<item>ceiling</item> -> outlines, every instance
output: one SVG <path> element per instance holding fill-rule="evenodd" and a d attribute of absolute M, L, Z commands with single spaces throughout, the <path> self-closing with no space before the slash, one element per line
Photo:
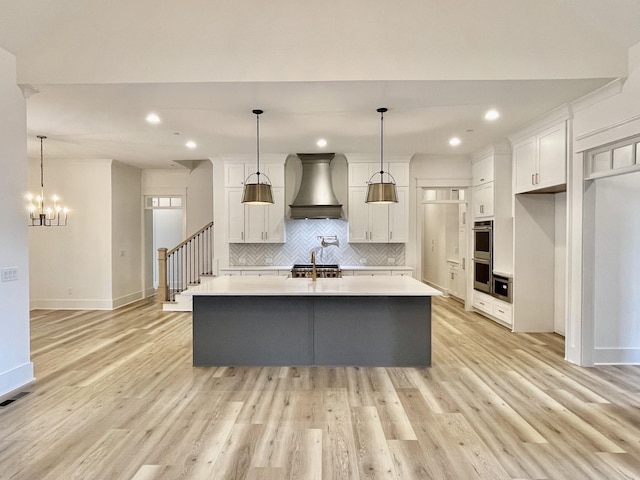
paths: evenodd
<path fill-rule="evenodd" d="M 377 107 L 385 107 L 385 155 L 466 155 L 505 136 L 561 104 L 570 102 L 626 73 L 627 49 L 640 41 L 640 0 L 597 1 L 593 0 L 522 0 L 517 10 L 511 0 L 487 0 L 485 10 L 469 11 L 469 2 L 408 1 L 402 13 L 381 9 L 354 24 L 345 10 L 332 19 L 333 30 L 341 28 L 340 41 L 309 35 L 299 25 L 325 26 L 327 10 L 308 17 L 289 0 L 281 0 L 255 14 L 271 20 L 268 29 L 261 24 L 234 34 L 248 17 L 242 8 L 266 8 L 261 2 L 237 1 L 237 12 L 220 0 L 185 0 L 179 4 L 194 7 L 188 20 L 180 10 L 162 9 L 149 0 L 112 1 L 48 0 L 0 1 L 0 46 L 17 55 L 18 83 L 37 90 L 27 98 L 28 148 L 31 158 L 40 154 L 36 135 L 46 135 L 45 158 L 114 159 L 143 168 L 171 168 L 176 160 L 195 160 L 228 154 L 256 152 L 256 124 L 252 109 L 261 108 L 261 153 L 327 152 L 380 154 L 380 121 Z M 187 20 L 196 22 L 204 15 L 211 29 L 189 31 Z M 491 123 L 482 119 L 489 108 L 498 108 L 502 117 Z M 163 120 L 156 126 L 144 121 L 148 112 L 156 112 Z M 323 5 L 326 10 L 347 4 L 332 0 Z M 453 135 L 463 141 L 455 149 L 447 143 Z M 387 22 L 382 40 L 373 34 Z M 329 143 L 323 150 L 315 144 L 322 137 Z M 184 146 L 188 139 L 198 144 L 192 151 Z M 154 31 L 153 43 L 140 32 Z M 372 0 L 366 5 L 385 5 L 381 0 Z M 287 15 L 293 21 L 279 25 Z"/>

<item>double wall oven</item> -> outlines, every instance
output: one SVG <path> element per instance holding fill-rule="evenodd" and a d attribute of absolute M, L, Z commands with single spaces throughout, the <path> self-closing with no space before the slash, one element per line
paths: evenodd
<path fill-rule="evenodd" d="M 492 284 L 493 280 L 492 275 L 493 263 L 492 259 L 493 253 L 493 222 L 489 220 L 487 221 L 479 221 L 474 223 L 473 233 L 474 243 L 473 241 L 474 249 L 473 259 L 474 267 L 474 289 L 488 293 L 492 293 Z"/>
<path fill-rule="evenodd" d="M 487 293 L 504 301 L 511 303 L 512 299 L 512 282 L 510 278 L 493 273 L 493 221 L 479 221 L 474 223 L 474 254 L 473 258 L 474 268 L 474 289 Z"/>

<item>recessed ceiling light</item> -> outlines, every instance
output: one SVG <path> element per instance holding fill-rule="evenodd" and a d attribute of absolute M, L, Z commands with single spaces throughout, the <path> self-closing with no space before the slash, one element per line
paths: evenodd
<path fill-rule="evenodd" d="M 485 120 L 492 121 L 496 120 L 500 117 L 500 113 L 496 110 L 494 109 L 490 109 L 485 113 L 484 118 Z"/>
<path fill-rule="evenodd" d="M 161 121 L 160 117 L 155 113 L 151 112 L 153 113 L 149 113 L 146 117 L 146 121 L 149 123 L 154 124 L 159 124 Z"/>
<path fill-rule="evenodd" d="M 325 147 L 327 144 L 327 140 L 323 138 L 319 139 L 318 139 L 316 143 L 318 147 Z"/>
<path fill-rule="evenodd" d="M 194 141 L 190 140 L 185 143 L 185 146 L 190 149 L 194 149 L 197 148 L 197 144 Z"/>
<path fill-rule="evenodd" d="M 457 146 L 461 144 L 461 142 L 460 138 L 456 137 L 452 137 L 449 141 L 449 145 L 453 146 Z"/>

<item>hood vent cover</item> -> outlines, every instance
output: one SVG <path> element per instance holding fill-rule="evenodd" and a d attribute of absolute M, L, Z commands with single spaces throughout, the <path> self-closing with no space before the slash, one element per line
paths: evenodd
<path fill-rule="evenodd" d="M 306 154 L 298 153 L 298 157 L 302 163 L 302 178 L 299 191 L 291 206 L 291 219 L 324 219 L 329 218 L 338 220 L 341 216 L 341 210 L 342 206 L 337 199 L 333 190 L 331 179 L 330 163 L 336 153 Z"/>

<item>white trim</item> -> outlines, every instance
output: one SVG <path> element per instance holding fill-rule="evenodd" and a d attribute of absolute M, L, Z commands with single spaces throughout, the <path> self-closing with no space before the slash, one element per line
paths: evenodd
<path fill-rule="evenodd" d="M 593 363 L 595 365 L 640 365 L 640 348 L 594 348 Z"/>
<path fill-rule="evenodd" d="M 628 138 L 632 137 L 640 133 L 640 113 L 628 118 L 605 126 L 578 136 L 574 140 L 575 151 L 580 152 L 596 148 Z M 603 138 L 594 138 L 596 137 L 605 137 Z"/>
<path fill-rule="evenodd" d="M 492 155 L 512 155 L 512 147 L 510 143 L 506 142 L 499 142 L 494 144 L 493 144 L 476 151 L 472 154 L 472 158 L 471 162 L 474 163 L 485 158 L 486 157 Z"/>
<path fill-rule="evenodd" d="M 114 309 L 116 309 L 143 299 L 142 291 L 138 291 L 113 299 L 112 304 Z"/>
<path fill-rule="evenodd" d="M 569 105 L 565 104 L 555 109 L 541 117 L 527 124 L 521 129 L 509 136 L 508 137 L 509 141 L 513 144 L 533 136 L 549 128 L 571 119 L 573 116 L 572 111 Z"/>
<path fill-rule="evenodd" d="M 88 299 L 74 300 L 50 299 L 39 299 L 30 301 L 30 310 L 40 309 L 63 310 L 113 310 L 113 300 Z"/>
<path fill-rule="evenodd" d="M 34 373 L 34 366 L 32 362 L 27 362 L 10 370 L 0 373 L 0 397 L 4 397 L 6 395 L 19 389 L 35 380 Z"/>
<path fill-rule="evenodd" d="M 574 114 L 585 109 L 601 102 L 622 92 L 625 81 L 626 79 L 618 78 L 572 102 L 571 105 Z"/>

